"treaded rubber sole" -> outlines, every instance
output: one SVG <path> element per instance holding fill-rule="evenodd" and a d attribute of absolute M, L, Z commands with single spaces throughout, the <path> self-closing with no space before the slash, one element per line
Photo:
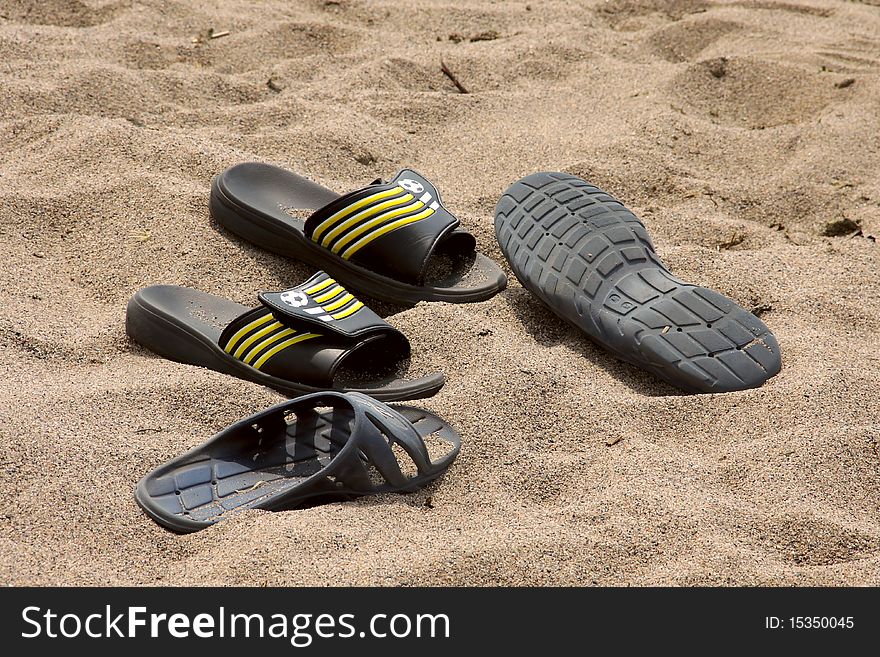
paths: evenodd
<path fill-rule="evenodd" d="M 337 256 L 291 229 L 237 204 L 224 193 L 219 175 L 212 182 L 209 204 L 209 212 L 216 222 L 239 237 L 268 251 L 310 264 L 316 269 L 324 270 L 351 289 L 379 300 L 391 303 L 413 305 L 421 301 L 437 301 L 453 303 L 473 303 L 486 300 L 496 295 L 506 287 L 506 277 L 501 269 L 484 255 L 478 253 L 474 266 L 482 266 L 489 282 L 485 285 L 472 291 L 463 290 L 453 291 L 430 286 L 418 287 L 377 274 Z"/>
<path fill-rule="evenodd" d="M 778 341 L 760 319 L 717 292 L 683 282 L 671 274 L 662 263 L 642 222 L 616 199 L 580 178 L 564 173 L 542 172 L 528 176 L 510 186 L 496 206 L 495 230 L 501 249 L 520 282 L 559 315 L 621 359 L 649 371 L 683 391 L 704 393 L 725 392 L 758 387 L 782 369 Z"/>
<path fill-rule="evenodd" d="M 444 435 L 450 450 L 440 458 L 431 460 L 432 470 L 411 476 L 403 487 L 380 482 L 371 490 L 356 490 L 345 485 L 344 478 L 337 478 L 329 485 L 323 481 L 328 470 L 350 439 L 354 414 L 351 410 L 335 407 L 304 416 L 305 422 L 270 422 L 271 413 L 291 407 L 286 402 L 233 423 L 203 444 L 157 467 L 140 480 L 135 489 L 135 499 L 147 515 L 160 524 L 176 532 L 190 533 L 210 526 L 245 509 L 288 510 L 299 508 L 315 501 L 338 502 L 370 495 L 414 492 L 444 475 L 460 451 L 460 437 L 453 427 L 440 417 L 421 408 L 394 405 L 394 409 L 408 420 L 423 441 L 429 436 Z M 358 451 L 351 455 L 357 459 L 366 458 Z"/>

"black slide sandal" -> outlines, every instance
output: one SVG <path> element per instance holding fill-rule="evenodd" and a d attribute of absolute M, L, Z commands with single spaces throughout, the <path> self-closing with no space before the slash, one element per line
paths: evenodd
<path fill-rule="evenodd" d="M 138 291 L 127 305 L 126 332 L 136 341 L 157 354 L 176 361 L 201 366 L 266 385 L 290 396 L 328 389 L 359 391 L 382 400 L 405 400 L 433 396 L 445 381 L 441 372 L 415 379 L 403 379 L 398 371 L 408 362 L 410 346 L 406 337 L 375 314 L 324 272 L 319 272 L 303 284 L 285 292 L 259 294 L 261 306 L 252 308 L 200 291 L 178 286 L 152 286 Z"/>
<path fill-rule="evenodd" d="M 672 275 L 661 262 L 641 221 L 614 198 L 578 177 L 562 173 L 541 172 L 530 175 L 510 186 L 496 206 L 495 230 L 501 249 L 520 282 L 559 315 L 579 328 L 619 358 L 651 372 L 671 384 L 689 392 L 724 392 L 758 387 L 782 369 L 778 341 L 760 319 L 717 292 L 683 282 Z"/>
<path fill-rule="evenodd" d="M 415 304 L 419 301 L 472 302 L 486 300 L 505 288 L 507 279 L 498 264 L 475 250 L 475 237 L 458 227 L 459 221 L 443 207 L 438 191 L 421 175 L 405 168 L 389 183 L 378 182 L 342 196 L 316 183 L 278 167 L 253 161 L 233 166 L 213 179 L 209 208 L 215 221 L 240 237 L 270 251 L 300 260 L 326 271 L 354 290 L 391 303 Z M 296 211 L 309 213 L 307 220 L 293 215 Z"/>
<path fill-rule="evenodd" d="M 460 436 L 447 422 L 427 411 L 407 406 L 390 407 L 358 393 L 325 392 L 308 395 L 275 406 L 233 424 L 201 446 L 156 468 L 138 483 L 135 493 L 136 501 L 157 523 L 179 532 L 194 532 L 245 509 L 283 510 L 321 501 L 340 501 L 366 495 L 417 490 L 444 474 L 460 451 Z M 442 446 L 444 454 L 433 459 L 431 452 Z"/>

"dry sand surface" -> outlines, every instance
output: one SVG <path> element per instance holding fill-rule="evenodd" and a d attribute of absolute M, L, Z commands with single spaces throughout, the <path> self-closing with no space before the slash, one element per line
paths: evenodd
<path fill-rule="evenodd" d="M 880 8 L 871 2 L 643 0 L 460 3 L 430 0 L 247 1 L 0 0 L 0 582 L 16 584 L 477 584 L 880 584 Z M 457 425 L 466 441 L 461 457 L 441 483 L 424 492 L 281 513 L 249 512 L 194 535 L 176 536 L 147 519 L 131 496 L 136 481 L 156 465 L 204 441 L 231 422 L 283 398 L 257 385 L 161 359 L 130 343 L 124 332 L 125 301 L 142 285 L 184 284 L 252 305 L 258 290 L 287 288 L 313 273 L 306 267 L 256 249 L 218 228 L 206 213 L 210 177 L 233 163 L 253 159 L 273 161 L 343 192 L 409 165 L 431 178 L 486 254 L 503 263 L 492 229 L 493 206 L 508 184 L 534 170 L 572 171 L 620 197 L 644 219 L 664 260 L 682 278 L 717 289 L 762 315 L 783 346 L 784 370 L 761 389 L 725 395 L 685 396 L 613 358 L 558 320 L 516 283 L 491 301 L 469 305 L 421 304 L 413 309 L 381 307 L 410 338 L 418 367 L 445 370 L 448 385 L 424 405 Z M 471 93 L 462 95 L 440 71 L 441 57 Z"/>

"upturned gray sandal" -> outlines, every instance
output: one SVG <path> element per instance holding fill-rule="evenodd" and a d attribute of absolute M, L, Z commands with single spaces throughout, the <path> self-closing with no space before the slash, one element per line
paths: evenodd
<path fill-rule="evenodd" d="M 392 492 L 411 492 L 440 477 L 455 459 L 460 449 L 460 436 L 447 422 L 427 411 L 406 406 L 391 407 L 359 393 L 322 392 L 303 396 L 273 407 L 231 425 L 203 445 L 158 467 L 139 482 L 135 494 L 137 502 L 155 521 L 177 532 L 194 532 L 246 509 L 282 510 L 322 501 L 339 501 L 361 496 Z M 443 455 L 431 454 L 442 447 Z"/>

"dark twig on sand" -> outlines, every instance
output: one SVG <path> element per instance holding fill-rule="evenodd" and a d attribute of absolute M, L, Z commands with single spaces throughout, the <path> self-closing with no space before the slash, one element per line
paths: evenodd
<path fill-rule="evenodd" d="M 469 92 L 461 83 L 457 78 L 441 59 L 441 70 L 453 83 L 461 94 L 468 94 Z"/>

